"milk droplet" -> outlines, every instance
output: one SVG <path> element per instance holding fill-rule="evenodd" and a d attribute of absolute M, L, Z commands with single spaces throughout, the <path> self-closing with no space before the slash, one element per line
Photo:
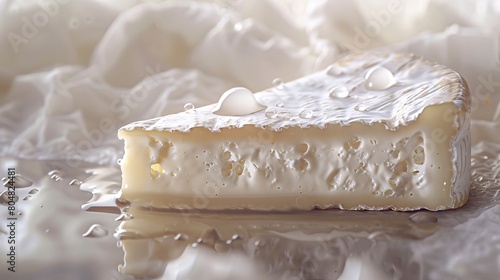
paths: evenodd
<path fill-rule="evenodd" d="M 290 113 L 286 113 L 283 115 L 283 119 L 288 120 L 290 120 L 292 118 L 292 114 Z"/>
<path fill-rule="evenodd" d="M 271 118 L 276 118 L 278 114 L 278 111 L 276 109 L 270 108 L 265 111 L 265 113 L 266 117 Z"/>
<path fill-rule="evenodd" d="M 395 79 L 391 71 L 383 67 L 374 67 L 368 71 L 365 77 L 365 86 L 368 90 L 372 90 L 377 91 L 384 90 L 392 86 L 396 83 Z"/>
<path fill-rule="evenodd" d="M 438 217 L 432 214 L 424 212 L 418 212 L 414 214 L 413 214 L 410 216 L 409 217 L 410 220 L 417 223 L 437 223 L 438 219 Z"/>
<path fill-rule="evenodd" d="M 232 240 L 236 240 L 240 238 L 238 234 L 235 234 L 232 236 Z"/>
<path fill-rule="evenodd" d="M 194 110 L 195 108 L 194 104 L 190 103 L 186 103 L 184 106 L 184 110 L 187 111 Z"/>
<path fill-rule="evenodd" d="M 103 237 L 107 235 L 108 233 L 108 231 L 100 225 L 98 224 L 94 224 L 81 236 L 85 237 L 89 237 L 93 238 L 98 237 Z"/>
<path fill-rule="evenodd" d="M 367 110 L 366 106 L 362 104 L 359 104 L 355 106 L 354 109 L 354 110 L 358 111 L 363 112 Z"/>
<path fill-rule="evenodd" d="M 70 181 L 69 185 L 73 185 L 80 186 L 83 182 L 79 180 L 75 179 L 71 180 L 73 181 Z"/>
<path fill-rule="evenodd" d="M 284 84 L 282 80 L 278 78 L 274 79 L 272 82 L 273 84 L 276 88 L 282 90 L 280 89 L 284 89 Z"/>
<path fill-rule="evenodd" d="M 330 90 L 329 93 L 329 97 L 332 98 L 336 98 L 334 97 L 341 98 L 347 98 L 345 97 L 349 96 L 349 90 L 346 88 L 348 87 L 340 86 L 339 87 L 335 87 Z"/>
<path fill-rule="evenodd" d="M 333 65 L 331 65 L 327 67 L 326 71 L 328 75 L 333 76 L 337 76 L 341 74 L 342 74 L 341 68 L 340 70 L 337 66 Z"/>
<path fill-rule="evenodd" d="M 255 96 L 249 89 L 242 87 L 237 87 L 228 90 L 221 96 L 217 104 L 211 113 L 218 115 L 225 116 L 242 116 L 252 114 L 258 112 L 267 108 L 267 106 L 262 105 L 256 100 Z"/>
<path fill-rule="evenodd" d="M 274 105 L 277 105 L 275 106 L 280 108 L 284 106 L 285 105 L 281 102 L 278 102 Z"/>
<path fill-rule="evenodd" d="M 309 119 L 313 117 L 313 112 L 311 110 L 305 109 L 307 110 L 302 110 L 299 114 L 299 116 L 300 118 Z"/>

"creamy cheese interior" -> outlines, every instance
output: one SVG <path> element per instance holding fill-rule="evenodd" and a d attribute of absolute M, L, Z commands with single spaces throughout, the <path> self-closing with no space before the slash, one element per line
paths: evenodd
<path fill-rule="evenodd" d="M 444 111 L 456 109 L 452 104 L 429 106 L 417 121 L 396 131 L 387 131 L 382 124 L 367 125 L 358 123 L 347 126 L 331 125 L 325 128 L 290 128 L 279 131 L 272 131 L 248 126 L 237 129 L 224 129 L 217 133 L 212 133 L 204 128 L 193 129 L 189 134 L 152 131 L 122 131 L 120 135 L 126 139 L 126 154 L 122 163 L 124 183 L 123 196 L 132 199 L 139 199 L 159 207 L 224 209 L 231 208 L 274 209 L 285 210 L 297 208 L 304 209 L 337 207 L 349 209 L 387 209 L 408 210 L 422 208 L 434 210 L 462 205 L 467 199 L 468 191 L 453 186 L 459 178 L 454 177 L 454 158 L 467 154 L 468 145 L 462 145 L 453 149 L 452 144 L 458 130 L 451 122 L 439 121 Z M 468 176 L 466 171 L 461 176 Z"/>
<path fill-rule="evenodd" d="M 154 207 L 167 208 L 284 210 L 338 207 L 344 209 L 375 209 L 414 210 L 423 208 L 433 210 L 459 207 L 467 201 L 470 177 L 469 93 L 466 84 L 458 74 L 444 67 L 411 55 L 391 55 L 357 54 L 345 58 L 323 72 L 256 94 L 257 100 L 269 109 L 244 116 L 219 116 L 212 113 L 213 105 L 156 119 L 130 124 L 119 131 L 119 137 L 125 140 L 125 155 L 122 162 L 123 177 L 122 196 L 127 199 L 141 201 Z M 375 67 L 382 67 L 380 79 L 368 80 Z M 385 88 L 384 82 L 394 82 Z"/>

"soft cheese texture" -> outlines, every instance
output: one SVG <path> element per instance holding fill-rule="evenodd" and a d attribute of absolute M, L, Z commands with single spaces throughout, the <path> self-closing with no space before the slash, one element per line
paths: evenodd
<path fill-rule="evenodd" d="M 256 100 L 269 109 L 244 116 L 220 116 L 212 114 L 215 104 L 151 120 L 133 123 L 120 130 L 119 137 L 126 140 L 125 155 L 122 162 L 123 178 L 122 196 L 127 199 L 138 199 L 155 207 L 223 209 L 232 208 L 248 208 L 262 210 L 277 210 L 322 208 L 415 210 L 423 208 L 434 210 L 459 207 L 467 201 L 470 176 L 470 142 L 469 119 L 470 96 L 465 81 L 454 71 L 410 54 L 359 53 L 345 57 L 324 71 L 256 94 Z M 375 78 L 369 75 L 378 72 Z"/>

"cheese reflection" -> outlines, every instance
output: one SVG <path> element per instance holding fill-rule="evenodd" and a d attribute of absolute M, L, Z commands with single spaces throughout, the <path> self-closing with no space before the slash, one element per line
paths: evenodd
<path fill-rule="evenodd" d="M 122 221 L 115 235 L 122 242 L 125 255 L 122 273 L 140 277 L 164 277 L 161 279 L 199 279 L 200 274 L 206 279 L 273 279 L 348 279 L 352 273 L 356 275 L 368 274 L 379 279 L 390 277 L 398 278 L 399 271 L 417 271 L 404 278 L 418 277 L 418 266 L 411 261 L 411 251 L 401 244 L 421 239 L 432 234 L 442 228 L 435 222 L 415 222 L 408 218 L 409 213 L 393 213 L 388 217 L 387 213 L 349 212 L 339 210 L 300 212 L 212 212 L 162 211 L 133 204 L 124 210 L 134 219 Z M 401 256 L 410 256 L 407 260 Z"/>

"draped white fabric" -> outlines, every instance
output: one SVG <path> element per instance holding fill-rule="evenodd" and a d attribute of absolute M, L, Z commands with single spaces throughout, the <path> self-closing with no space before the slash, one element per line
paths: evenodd
<path fill-rule="evenodd" d="M 111 164 L 121 157 L 122 143 L 116 137 L 116 129 L 129 122 L 179 112 L 187 101 L 199 106 L 215 102 L 226 89 L 235 86 L 243 86 L 256 91 L 272 86 L 271 80 L 278 77 L 287 81 L 322 69 L 347 52 L 379 48 L 400 51 L 410 51 L 440 62 L 456 70 L 465 76 L 474 95 L 474 142 L 485 139 L 497 142 L 496 133 L 491 132 L 499 116 L 498 104 L 500 88 L 499 53 L 500 5 L 494 1 L 418 1 L 291 1 L 266 0 L 244 1 L 74 1 L 60 0 L 28 1 L 1 1 L 0 13 L 0 154 L 34 158 L 61 158 Z"/>

